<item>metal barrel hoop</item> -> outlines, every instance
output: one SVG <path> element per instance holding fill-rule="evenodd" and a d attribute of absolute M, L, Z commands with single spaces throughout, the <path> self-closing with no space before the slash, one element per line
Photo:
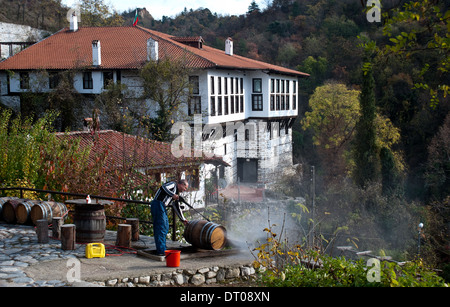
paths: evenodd
<path fill-rule="evenodd" d="M 205 227 L 206 227 L 210 224 L 214 224 L 211 222 L 207 222 L 202 228 L 200 234 L 200 245 L 204 246 L 203 245 L 203 241 L 202 243 L 203 239 L 202 241 L 203 234 L 205 230 Z M 208 238 L 208 236 L 207 237 L 206 235 L 206 241 Z M 205 233 L 208 235 L 208 233 L 209 232 Z M 208 231 L 208 230 L 207 228 L 206 231 Z"/>
<path fill-rule="evenodd" d="M 54 218 L 53 217 L 53 214 L 52 209 L 49 203 L 45 201 L 39 204 L 40 206 L 41 204 L 44 205 L 40 207 L 42 208 L 46 207 L 45 213 L 43 213 L 43 217 L 41 218 L 45 219 L 48 219 L 49 213 L 50 215 L 50 219 Z"/>
<path fill-rule="evenodd" d="M 217 224 L 211 223 L 212 225 L 212 227 L 209 227 L 206 238 L 208 239 L 208 242 L 211 246 L 212 248 L 213 242 L 211 242 L 212 232 L 213 234 L 214 230 L 219 226 Z"/>

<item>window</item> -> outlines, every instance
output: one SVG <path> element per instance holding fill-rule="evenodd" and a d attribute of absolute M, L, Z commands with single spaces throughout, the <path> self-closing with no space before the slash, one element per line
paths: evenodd
<path fill-rule="evenodd" d="M 229 99 L 230 98 L 226 97 L 224 99 L 224 115 L 228 115 L 229 113 Z"/>
<path fill-rule="evenodd" d="M 211 95 L 214 95 L 215 93 L 215 78 L 213 77 L 211 77 Z"/>
<path fill-rule="evenodd" d="M 199 76 L 190 76 L 189 79 L 189 83 L 192 89 L 192 94 L 195 95 L 199 95 L 200 91 L 199 90 Z"/>
<path fill-rule="evenodd" d="M 200 184 L 200 180 L 199 175 L 200 173 L 198 168 L 193 168 L 195 169 L 190 169 L 186 171 L 185 172 L 185 179 L 188 181 L 189 185 L 189 190 L 191 191 L 195 191 L 199 189 Z"/>
<path fill-rule="evenodd" d="M 195 114 L 201 114 L 201 96 L 199 96 L 200 92 L 199 87 L 199 77 L 197 76 L 191 76 L 189 77 L 189 81 L 192 91 L 192 93 L 189 98 L 188 103 L 188 114 L 189 116 Z"/>
<path fill-rule="evenodd" d="M 222 115 L 222 109 L 223 111 L 222 102 L 222 97 L 218 97 L 218 103 L 217 110 L 218 108 L 218 113 L 217 113 L 219 116 Z"/>
<path fill-rule="evenodd" d="M 60 81 L 59 74 L 56 72 L 50 72 L 49 75 L 49 87 L 50 89 L 54 89 L 58 86 Z"/>
<path fill-rule="evenodd" d="M 293 93 L 294 93 L 293 97 L 292 106 L 293 110 L 296 110 L 297 106 L 297 94 L 296 96 L 297 90 L 297 81 L 293 81 Z"/>
<path fill-rule="evenodd" d="M 230 113 L 233 114 L 235 113 L 235 105 L 234 100 L 235 102 L 235 96 L 231 96 L 230 99 L 231 99 L 230 104 Z"/>
<path fill-rule="evenodd" d="M 83 75 L 83 89 L 93 89 L 93 85 L 92 72 L 84 72 Z"/>
<path fill-rule="evenodd" d="M 105 89 L 109 86 L 112 81 L 113 83 L 113 72 L 103 72 L 103 88 Z"/>
<path fill-rule="evenodd" d="M 296 109 L 296 81 L 292 81 L 292 87 L 290 80 L 277 79 L 270 79 L 270 111 L 276 111 L 291 110 L 291 105 L 294 110 Z M 294 94 L 291 100 L 291 91 L 293 91 Z"/>
<path fill-rule="evenodd" d="M 224 89 L 225 95 L 228 95 L 228 79 L 226 76 L 224 79 Z"/>
<path fill-rule="evenodd" d="M 190 96 L 188 102 L 188 115 L 190 116 L 194 114 L 201 114 L 201 96 Z"/>
<path fill-rule="evenodd" d="M 253 94 L 252 97 L 252 110 L 255 111 L 263 111 L 263 95 L 261 94 Z"/>
<path fill-rule="evenodd" d="M 220 77 L 218 77 L 218 94 L 221 95 L 222 93 L 222 78 Z"/>
<path fill-rule="evenodd" d="M 29 89 L 30 87 L 30 80 L 29 73 L 27 72 L 20 72 L 20 76 L 19 74 L 20 80 L 20 89 Z"/>
<path fill-rule="evenodd" d="M 121 83 L 122 79 L 121 77 L 122 77 L 121 71 L 119 70 L 117 71 L 116 72 L 116 79 L 117 83 Z"/>
<path fill-rule="evenodd" d="M 262 93 L 262 79 L 258 78 L 260 79 L 253 79 L 253 93 Z"/>
<path fill-rule="evenodd" d="M 215 97 L 211 97 L 210 106 L 211 116 L 215 116 L 216 114 L 216 108 Z"/>
<path fill-rule="evenodd" d="M 252 90 L 254 94 L 252 94 L 252 110 L 255 111 L 262 111 L 263 109 L 263 95 L 259 93 L 262 93 L 262 79 L 260 78 L 256 78 L 252 80 Z"/>

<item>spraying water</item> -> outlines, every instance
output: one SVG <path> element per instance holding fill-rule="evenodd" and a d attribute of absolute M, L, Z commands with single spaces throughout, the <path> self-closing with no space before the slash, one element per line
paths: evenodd
<path fill-rule="evenodd" d="M 257 246 L 265 242 L 267 238 L 267 234 L 263 229 L 270 228 L 277 235 L 279 239 L 285 240 L 290 244 L 298 244 L 304 239 L 302 232 L 295 220 L 290 213 L 286 202 L 278 201 L 276 202 L 266 202 L 259 204 L 253 204 L 253 207 L 241 208 L 235 208 L 235 212 L 231 215 L 228 221 L 227 230 L 228 239 L 240 248 L 248 248 L 252 249 Z"/>

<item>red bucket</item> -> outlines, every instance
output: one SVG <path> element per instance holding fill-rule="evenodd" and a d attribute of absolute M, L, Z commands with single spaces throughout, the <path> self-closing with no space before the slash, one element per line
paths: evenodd
<path fill-rule="evenodd" d="M 180 265 L 180 255 L 181 251 L 179 250 L 167 250 L 165 251 L 166 265 L 168 267 L 179 267 Z"/>

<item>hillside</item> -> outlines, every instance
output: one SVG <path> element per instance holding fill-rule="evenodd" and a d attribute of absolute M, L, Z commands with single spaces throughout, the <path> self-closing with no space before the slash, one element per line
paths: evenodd
<path fill-rule="evenodd" d="M 5 22 L 26 25 L 28 25 L 34 28 L 46 30 L 54 32 L 62 28 L 67 24 L 66 15 L 68 9 L 60 3 L 60 0 L 0 0 L 0 21 Z"/>

